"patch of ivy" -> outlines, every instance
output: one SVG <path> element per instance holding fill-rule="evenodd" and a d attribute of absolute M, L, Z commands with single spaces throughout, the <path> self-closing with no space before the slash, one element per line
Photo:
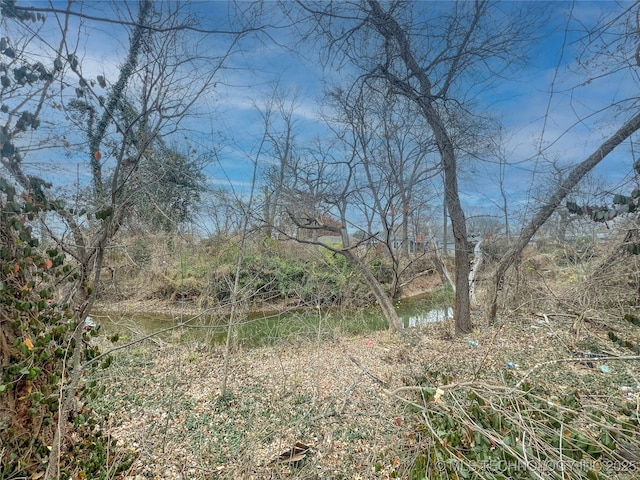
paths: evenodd
<path fill-rule="evenodd" d="M 1 478 L 38 478 L 44 474 L 57 428 L 62 425 L 68 430 L 62 446 L 59 468 L 60 478 L 106 478 L 106 472 L 125 468 L 133 459 L 129 456 L 121 457 L 119 465 L 113 463 L 114 444 L 102 436 L 99 419 L 91 410 L 91 403 L 101 392 L 95 382 L 86 382 L 79 388 L 66 418 L 59 418 L 60 394 L 73 372 L 70 360 L 76 348 L 82 348 L 83 360 L 88 361 L 101 354 L 91 340 L 98 333 L 98 329 L 83 329 L 82 319 L 74 305 L 62 304 L 55 300 L 58 286 L 78 282 L 78 273 L 67 262 L 64 252 L 56 248 L 43 248 L 32 232 L 31 223 L 41 212 L 61 206 L 47 203 L 25 193 L 19 194 L 5 179 L 0 178 L 0 364 L 0 452 Z M 94 362 L 92 368 L 101 368 L 100 362 Z"/>
<path fill-rule="evenodd" d="M 546 478 L 561 478 L 558 473 L 562 467 L 567 478 L 610 478 L 611 473 L 624 473 L 635 469 L 637 465 L 615 456 L 623 444 L 637 444 L 638 416 L 633 407 L 622 401 L 603 412 L 585 405 L 578 390 L 559 395 L 551 395 L 528 384 L 515 388 L 489 388 L 457 386 L 450 376 L 436 372 L 429 372 L 417 381 L 423 388 L 418 400 L 425 405 L 411 435 L 416 444 L 425 446 L 414 453 L 411 465 L 403 478 L 462 479 L 530 479 L 534 471 Z"/>

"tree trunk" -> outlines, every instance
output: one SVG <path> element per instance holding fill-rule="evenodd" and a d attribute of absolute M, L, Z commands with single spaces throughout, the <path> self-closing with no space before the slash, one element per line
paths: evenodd
<path fill-rule="evenodd" d="M 369 267 L 356 255 L 349 248 L 350 241 L 348 232 L 346 228 L 342 227 L 340 233 L 342 241 L 343 249 L 338 252 L 346 258 L 350 265 L 356 268 L 363 276 L 381 308 L 391 330 L 397 333 L 403 329 L 403 325 L 402 321 L 398 316 L 391 299 L 380 283 L 375 277 Z M 347 225 L 346 210 L 346 205 L 342 205 L 340 209 L 340 219 L 342 225 Z"/>
<path fill-rule="evenodd" d="M 462 334 L 471 332 L 472 328 L 470 313 L 470 302 L 468 281 L 470 270 L 468 254 L 469 254 L 465 216 L 460 202 L 457 179 L 457 163 L 453 143 L 447 132 L 442 119 L 426 95 L 421 95 L 416 100 L 433 131 L 441 156 L 445 178 L 445 199 L 451 221 L 454 239 L 455 255 L 455 300 L 454 313 L 456 334 Z"/>
<path fill-rule="evenodd" d="M 368 0 L 372 26 L 387 40 L 397 43 L 400 57 L 408 70 L 419 84 L 419 92 L 406 80 L 400 79 L 382 67 L 379 73 L 400 93 L 414 102 L 419 108 L 433 131 L 440 155 L 445 177 L 445 199 L 451 220 L 455 246 L 455 272 L 456 296 L 454 312 L 456 334 L 468 333 L 472 330 L 468 282 L 469 272 L 468 247 L 465 216 L 459 199 L 457 179 L 457 162 L 453 142 L 449 136 L 443 119 L 434 104 L 434 98 L 431 91 L 431 82 L 426 71 L 418 62 L 414 54 L 409 40 L 405 32 L 392 15 L 384 11 L 377 0 Z"/>
<path fill-rule="evenodd" d="M 446 265 L 441 256 L 437 250 L 437 245 L 433 241 L 433 256 L 432 256 L 435 267 L 438 274 L 439 275 L 443 285 L 449 285 L 455 294 L 456 287 L 455 283 Z"/>
<path fill-rule="evenodd" d="M 114 113 L 122 100 L 129 82 L 137 67 L 140 53 L 145 47 L 144 36 L 147 31 L 145 26 L 151 14 L 153 5 L 150 0 L 144 0 L 139 3 L 138 22 L 131 35 L 126 63 L 120 69 L 120 74 L 109 95 L 102 115 L 89 139 L 89 157 L 92 173 L 92 180 L 97 199 L 101 201 L 104 191 L 102 172 L 102 166 L 95 152 L 99 152 L 109 125 L 113 120 Z"/>
<path fill-rule="evenodd" d="M 453 145 L 449 143 L 446 154 L 442 154 L 445 173 L 445 194 L 452 224 L 455 246 L 455 285 L 456 283 L 454 313 L 456 334 L 469 333 L 472 329 L 470 314 L 470 302 L 468 281 L 470 270 L 468 255 L 468 245 L 465 216 L 460 203 L 457 186 L 457 171 L 455 155 L 453 151 Z"/>
<path fill-rule="evenodd" d="M 524 229 L 515 243 L 505 254 L 495 268 L 488 282 L 484 318 L 486 322 L 494 321 L 497 311 L 497 300 L 499 286 L 506 272 L 528 244 L 532 237 L 552 214 L 571 190 L 577 185 L 579 181 L 612 151 L 631 135 L 640 129 L 640 114 L 637 114 L 624 125 L 583 162 L 574 167 L 572 171 L 534 216 Z"/>
<path fill-rule="evenodd" d="M 408 259 L 410 254 L 415 253 L 415 245 L 412 245 L 412 241 L 409 237 L 409 214 L 410 208 L 408 200 L 403 200 L 402 223 L 402 230 L 403 252 Z"/>
<path fill-rule="evenodd" d="M 343 255 L 351 265 L 359 271 L 363 276 L 366 282 L 370 288 L 382 310 L 392 332 L 398 332 L 403 329 L 403 325 L 402 321 L 397 314 L 390 297 L 389 297 L 371 271 L 363 261 L 349 250 L 341 250 L 339 253 Z"/>
<path fill-rule="evenodd" d="M 442 251 L 444 256 L 448 256 L 448 219 L 447 202 L 446 197 L 443 197 L 443 222 L 442 229 L 443 227 L 442 234 Z"/>
<path fill-rule="evenodd" d="M 481 239 L 474 248 L 474 260 L 473 267 L 470 272 L 469 278 L 470 298 L 471 305 L 475 308 L 479 307 L 478 306 L 478 302 L 476 296 L 476 283 L 477 275 L 483 263 L 484 258 L 482 252 L 481 246 L 483 240 Z"/>

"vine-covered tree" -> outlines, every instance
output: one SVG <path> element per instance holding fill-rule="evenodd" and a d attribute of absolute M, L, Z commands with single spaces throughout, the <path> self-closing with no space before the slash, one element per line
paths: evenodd
<path fill-rule="evenodd" d="M 638 110 L 638 96 L 633 94 L 617 99 L 611 104 L 597 108 L 601 124 L 606 125 L 608 133 L 605 140 L 582 161 L 568 167 L 566 175 L 548 196 L 536 206 L 535 210 L 523 227 L 519 236 L 502 257 L 492 272 L 488 286 L 484 313 L 486 321 L 492 321 L 496 318 L 499 286 L 506 273 L 539 229 L 574 190 L 581 180 L 612 153 L 637 133 L 640 128 L 640 114 Z M 638 39 L 640 5 L 634 4 L 615 4 L 615 8 L 607 10 L 600 21 L 594 25 L 588 25 L 578 20 L 574 23 L 584 31 L 580 41 L 579 60 L 576 64 L 583 78 L 572 90 L 574 95 L 587 88 L 599 88 L 594 83 L 614 78 L 618 81 L 623 78 L 625 84 L 637 85 L 637 75 L 640 64 L 640 49 Z M 572 213 L 588 213 L 597 221 L 604 221 L 614 218 L 618 211 L 635 209 L 634 191 L 615 197 L 609 207 L 583 207 L 574 202 L 569 201 L 566 206 Z M 578 118 L 575 125 L 582 124 L 586 118 Z M 623 119 L 612 125 L 613 117 Z M 622 89 L 618 93 L 625 96 L 626 89 Z"/>
<path fill-rule="evenodd" d="M 0 196 L 2 274 L 0 278 L 0 303 L 11 308 L 0 308 L 0 445 L 2 473 L 10 478 L 22 477 L 51 479 L 78 474 L 77 458 L 89 453 L 80 448 L 82 435 L 91 434 L 78 426 L 93 421 L 76 401 L 84 371 L 97 354 L 86 347 L 84 322 L 100 286 L 100 274 L 104 253 L 111 239 L 131 218 L 131 207 L 143 203 L 143 197 L 171 220 L 184 221 L 202 183 L 197 160 L 183 154 L 166 139 L 179 130 L 197 100 L 214 88 L 214 78 L 243 33 L 226 27 L 224 32 L 194 28 L 194 18 L 178 4 L 156 3 L 146 0 L 135 3 L 115 3 L 103 18 L 85 15 L 82 4 L 21 6 L 13 0 L 0 1 L 3 36 L 0 40 Z M 113 34 L 129 39 L 120 68 L 96 73 L 96 65 L 80 51 L 94 23 L 108 22 Z M 222 48 L 215 54 L 192 39 L 194 34 L 217 34 Z M 68 431 L 76 428 L 78 441 L 70 441 Z M 148 217 L 151 213 L 139 209 L 136 214 Z M 41 238 L 33 238 L 36 224 Z"/>

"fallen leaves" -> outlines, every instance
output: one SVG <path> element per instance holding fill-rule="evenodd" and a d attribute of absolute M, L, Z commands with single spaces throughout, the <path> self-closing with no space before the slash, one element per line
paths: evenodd
<path fill-rule="evenodd" d="M 216 477 L 222 479 L 299 478 L 402 478 L 409 466 L 408 456 L 424 447 L 424 434 L 416 427 L 419 423 L 396 396 L 385 395 L 374 377 L 383 380 L 389 390 L 409 389 L 401 393 L 410 398 L 412 388 L 432 407 L 451 401 L 451 382 L 472 378 L 484 379 L 504 375 L 506 358 L 525 364 L 555 354 L 562 342 L 554 342 L 548 350 L 526 348 L 533 340 L 529 322 L 478 332 L 480 355 L 470 356 L 466 339 L 445 339 L 436 335 L 443 326 L 424 327 L 421 334 L 404 340 L 383 332 L 355 337 L 245 350 L 231 358 L 229 384 L 230 397 L 223 401 L 219 400 L 222 357 L 215 347 L 187 344 L 122 352 L 114 367 L 102 372 L 107 389 L 101 410 L 112 422 L 109 433 L 129 445 L 134 445 L 139 454 L 134 467 L 139 478 L 183 478 L 191 480 Z M 422 385 L 416 379 L 425 377 L 436 384 L 428 397 Z M 497 448 L 496 440 L 489 438 L 490 448 Z M 442 372 L 441 376 L 429 376 L 432 370 Z M 474 440 L 470 434 L 467 442 L 470 446 Z M 444 437 L 442 444 L 446 447 L 450 442 Z M 185 473 L 198 466 L 194 473 Z"/>
<path fill-rule="evenodd" d="M 366 345 L 366 339 L 351 339 L 341 342 L 272 347 L 249 350 L 231 359 L 229 389 L 232 395 L 223 402 L 219 398 L 221 357 L 214 350 L 193 360 L 193 345 L 167 346 L 160 350 L 124 351 L 112 368 L 99 372 L 108 388 L 97 411 L 109 416 L 112 426 L 108 432 L 126 445 L 137 445 L 141 454 L 135 464 L 136 473 L 151 478 L 179 478 L 184 468 L 197 465 L 202 472 L 215 471 L 219 478 L 271 478 L 273 474 L 289 476 L 292 466 L 302 473 L 310 468 L 321 478 L 370 478 L 368 467 L 380 453 L 398 445 L 397 435 L 404 437 L 404 429 L 390 428 L 396 418 L 403 418 L 402 406 L 380 392 L 378 385 L 356 365 L 349 361 L 349 355 L 356 355 L 373 375 L 390 379 L 396 366 L 384 360 L 380 354 L 392 345 L 386 331 L 373 336 L 374 345 Z M 199 473 L 185 478 L 211 478 Z M 395 456 L 389 455 L 389 465 Z"/>

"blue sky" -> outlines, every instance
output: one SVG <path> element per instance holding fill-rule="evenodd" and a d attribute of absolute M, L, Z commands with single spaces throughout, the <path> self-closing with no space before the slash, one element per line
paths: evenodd
<path fill-rule="evenodd" d="M 568 166 L 584 159 L 630 115 L 611 111 L 588 116 L 622 99 L 633 97 L 638 86 L 635 78 L 625 72 L 592 81 L 582 86 L 585 80 L 575 69 L 580 35 L 576 30 L 578 20 L 588 25 L 620 6 L 613 2 L 577 2 L 550 2 L 545 5 L 552 10 L 547 37 L 535 48 L 531 65 L 510 79 L 498 82 L 483 95 L 484 104 L 478 108 L 502 121 L 504 150 L 512 166 L 506 171 L 506 184 L 513 211 L 523 213 L 532 190 L 543 188 L 553 178 L 541 173 L 549 169 L 539 154 Z M 282 90 L 296 95 L 298 107 L 295 116 L 299 143 L 309 142 L 316 135 L 324 136 L 328 133 L 318 115 L 324 78 L 338 78 L 342 73 L 322 71 L 316 51 L 309 50 L 302 55 L 295 55 L 287 48 L 293 41 L 292 32 L 272 29 L 271 33 L 282 45 L 275 44 L 266 39 L 247 38 L 229 59 L 214 91 L 196 106 L 197 115 L 185 123 L 190 144 L 203 151 L 214 147 L 218 149 L 218 161 L 207 169 L 211 185 L 231 186 L 241 193 L 245 192 L 251 178 L 251 165 L 264 128 L 255 106 L 263 106 L 277 84 Z M 86 22 L 88 35 L 79 38 L 85 74 L 92 78 L 102 73 L 113 81 L 126 53 L 125 29 L 109 24 Z M 470 212 L 496 210 L 490 205 L 498 199 L 495 163 L 477 164 L 472 171 L 462 171 L 460 189 L 464 203 Z M 612 154 L 595 172 L 597 176 L 608 179 L 612 189 L 631 174 L 632 158 L 626 145 Z M 230 5 L 226 1 L 191 2 L 188 6 L 200 19 L 204 28 L 216 28 L 222 26 Z M 105 15 L 109 5 L 101 2 L 84 2 L 82 9 L 97 15 Z M 213 51 L 223 48 L 227 39 L 220 36 L 201 40 Z M 64 168 L 74 174 L 76 162 L 69 158 Z M 570 9 L 574 19 L 567 23 L 567 13 Z M 19 4 L 28 5 L 38 2 L 20 0 Z M 567 25 L 565 49 L 560 58 Z"/>
<path fill-rule="evenodd" d="M 514 199 L 518 197 L 518 189 L 528 188 L 530 181 L 529 173 L 533 170 L 540 150 L 550 159 L 558 158 L 563 165 L 571 165 L 585 158 L 624 121 L 626 115 L 614 116 L 610 110 L 606 113 L 608 120 L 597 114 L 591 119 L 582 119 L 622 99 L 633 97 L 637 83 L 626 73 L 593 80 L 588 85 L 578 86 L 586 80 L 574 71 L 581 33 L 576 31 L 575 19 L 589 23 L 597 19 L 614 2 L 551 2 L 548 6 L 557 12 L 548 26 L 549 36 L 540 43 L 532 59 L 532 66 L 512 79 L 497 84 L 487 95 L 487 113 L 501 118 L 504 129 L 505 148 L 519 165 L 510 172 L 509 181 Z M 218 104 L 232 131 L 259 135 L 261 126 L 251 102 L 261 103 L 272 92 L 274 81 L 282 87 L 298 93 L 300 131 L 308 135 L 319 128 L 319 121 L 313 116 L 319 109 L 317 101 L 320 97 L 322 72 L 315 54 L 292 58 L 291 54 L 274 46 L 270 49 L 262 48 L 245 56 L 247 63 L 257 69 L 249 74 L 243 70 L 238 70 L 236 79 L 232 73 L 229 82 L 232 86 L 223 93 Z M 614 185 L 629 171 L 633 161 L 622 147 L 596 170 L 596 174 L 611 178 Z M 486 184 L 480 186 L 471 184 L 464 187 L 469 204 L 483 204 L 482 194 L 487 193 Z M 568 26 L 565 50 L 561 51 L 567 23 L 566 14 L 570 7 L 575 18 Z"/>

